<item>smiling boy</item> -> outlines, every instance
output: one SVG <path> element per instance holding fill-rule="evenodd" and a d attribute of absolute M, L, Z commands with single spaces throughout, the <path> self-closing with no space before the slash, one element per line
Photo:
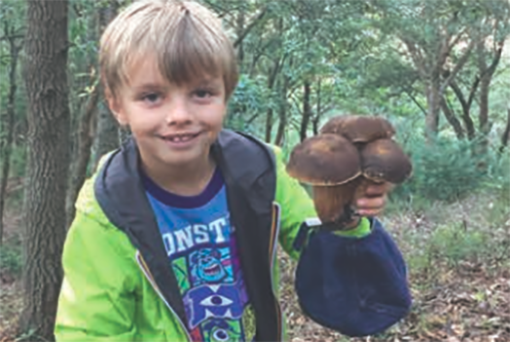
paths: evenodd
<path fill-rule="evenodd" d="M 279 241 L 286 252 L 299 261 L 297 287 L 312 290 L 298 293 L 303 309 L 316 321 L 350 335 L 361 335 L 381 331 L 401 318 L 407 311 L 409 303 L 404 264 L 398 250 L 376 219 L 363 217 L 353 229 L 310 235 L 308 245 L 301 249 L 296 239 L 308 218 L 316 216 L 312 202 L 298 183 L 287 175 L 278 150 L 251 137 L 222 129 L 228 102 L 238 79 L 234 49 L 216 16 L 198 3 L 160 0 L 137 1 L 118 15 L 106 29 L 101 40 L 100 65 L 108 103 L 119 124 L 130 127 L 133 138 L 118 150 L 105 157 L 96 175 L 84 184 L 77 203 L 77 214 L 67 236 L 63 257 L 64 277 L 58 309 L 55 333 L 58 341 L 284 341 L 283 317 L 278 301 L 278 264 L 276 258 L 276 245 Z M 327 265 L 313 248 L 332 254 L 348 252 L 356 257 L 348 265 L 372 265 L 369 273 L 378 274 L 379 278 L 367 277 L 363 270 L 346 269 L 341 264 L 329 266 L 310 283 L 306 265 Z M 360 215 L 372 218 L 384 207 L 387 186 L 375 184 L 357 204 Z M 330 241 L 329 247 L 321 242 L 324 238 Z"/>

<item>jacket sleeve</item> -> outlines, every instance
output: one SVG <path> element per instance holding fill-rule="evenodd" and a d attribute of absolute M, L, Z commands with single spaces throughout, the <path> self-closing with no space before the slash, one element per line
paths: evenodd
<path fill-rule="evenodd" d="M 127 238 L 121 232 L 104 226 L 93 219 L 79 212 L 68 233 L 64 247 L 63 256 L 64 277 L 59 299 L 55 329 L 56 341 L 132 341 L 134 337 L 134 327 L 133 322 L 135 311 L 134 270 L 129 269 L 134 265 L 134 255 L 124 253 L 132 249 L 127 248 Z"/>

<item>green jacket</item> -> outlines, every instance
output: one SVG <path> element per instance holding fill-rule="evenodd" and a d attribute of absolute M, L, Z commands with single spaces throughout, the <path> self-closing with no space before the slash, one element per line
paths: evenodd
<path fill-rule="evenodd" d="M 77 213 L 66 239 L 63 255 L 64 278 L 59 301 L 55 331 L 56 341 L 188 341 L 189 336 L 185 328 L 185 312 L 175 278 L 170 268 L 155 219 L 145 195 L 137 170 L 138 156 L 135 143 L 132 141 L 110 155 L 96 174 L 84 184 L 76 204 Z M 270 148 L 254 139 L 224 130 L 211 150 L 225 178 L 231 220 L 235 226 L 247 289 L 255 313 L 257 341 L 270 341 L 283 340 L 283 317 L 278 301 L 278 264 L 276 260 L 276 241 L 296 260 L 299 255 L 292 245 L 303 221 L 316 215 L 312 201 L 301 186 L 287 175 L 278 150 Z M 364 231 L 355 230 L 354 234 L 363 235 L 368 233 L 365 226 Z"/>

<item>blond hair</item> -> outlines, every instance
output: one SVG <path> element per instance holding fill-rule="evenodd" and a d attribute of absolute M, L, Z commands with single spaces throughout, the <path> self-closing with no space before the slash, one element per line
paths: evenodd
<path fill-rule="evenodd" d="M 99 59 L 103 84 L 107 93 L 116 96 L 119 88 L 128 81 L 127 76 L 127 71 L 130 65 L 139 58 L 143 58 L 148 54 L 153 54 L 156 58 L 160 72 L 170 82 L 178 85 L 182 85 L 205 76 L 218 77 L 223 77 L 225 87 L 226 101 L 232 93 L 238 81 L 238 73 L 234 48 L 222 26 L 220 19 L 208 9 L 197 3 L 190 1 L 166 0 L 141 0 L 135 2 L 122 11 L 106 28 L 101 38 Z"/>

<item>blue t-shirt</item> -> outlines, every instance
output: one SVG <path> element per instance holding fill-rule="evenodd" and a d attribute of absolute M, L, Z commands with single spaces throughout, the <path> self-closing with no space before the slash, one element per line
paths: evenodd
<path fill-rule="evenodd" d="M 255 334 L 255 320 L 244 282 L 236 242 L 235 228 L 231 225 L 223 177 L 217 168 L 211 180 L 203 192 L 197 196 L 185 197 L 170 193 L 158 186 L 146 176 L 142 175 L 142 179 L 150 203 L 155 214 L 168 257 L 180 288 L 188 321 L 188 329 L 193 341 L 252 341 Z"/>

